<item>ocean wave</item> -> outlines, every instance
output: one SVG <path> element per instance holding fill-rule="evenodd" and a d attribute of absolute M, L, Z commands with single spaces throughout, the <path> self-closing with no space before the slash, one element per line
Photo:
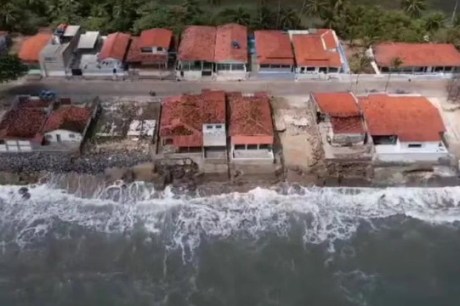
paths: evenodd
<path fill-rule="evenodd" d="M 19 186 L 0 186 L 0 227 L 3 244 L 13 243 L 23 247 L 46 237 L 58 221 L 105 233 L 127 233 L 139 227 L 154 235 L 161 235 L 169 247 L 182 250 L 185 257 L 191 256 L 204 237 L 222 239 L 239 235 L 255 238 L 266 232 L 287 235 L 293 224 L 300 226 L 305 244 L 315 244 L 328 243 L 332 251 L 335 240 L 345 240 L 351 238 L 363 222 L 373 225 L 374 220 L 400 215 L 436 224 L 453 223 L 460 220 L 460 187 L 434 188 L 391 188 L 383 189 L 361 188 L 291 188 L 280 190 L 256 188 L 246 193 L 232 193 L 205 197 L 177 196 L 168 188 L 162 192 L 155 192 L 152 186 L 137 182 L 127 185 L 119 183 L 100 190 L 95 198 L 84 198 L 49 185 L 30 186 L 27 191 L 31 197 L 25 200 Z"/>

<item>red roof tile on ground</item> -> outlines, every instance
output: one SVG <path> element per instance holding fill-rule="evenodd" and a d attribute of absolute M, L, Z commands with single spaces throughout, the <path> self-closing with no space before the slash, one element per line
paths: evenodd
<path fill-rule="evenodd" d="M 126 60 L 126 62 L 131 63 L 140 63 L 143 65 L 155 64 L 160 63 L 164 63 L 168 61 L 168 55 L 146 53 L 142 53 L 139 45 L 139 37 L 132 37 L 129 49 Z"/>
<path fill-rule="evenodd" d="M 317 34 L 297 34 L 292 36 L 292 40 L 297 66 L 322 67 L 331 67 L 340 68 L 342 65 L 341 59 L 339 53 L 336 51 L 332 51 L 325 49 L 326 44 L 321 36 Z"/>
<path fill-rule="evenodd" d="M 129 45 L 130 41 L 131 35 L 125 33 L 117 32 L 115 33 L 109 34 L 105 41 L 99 54 L 99 60 L 103 60 L 107 58 L 111 58 L 123 61 Z"/>
<path fill-rule="evenodd" d="M 411 43 L 383 43 L 375 46 L 373 48 L 375 59 L 377 63 L 380 67 L 391 67 L 393 59 L 398 58 L 402 60 L 402 67 L 440 66 L 460 66 L 460 52 L 458 52 L 454 45 L 450 44 Z"/>
<path fill-rule="evenodd" d="M 188 26 L 182 34 L 182 38 L 180 44 L 178 52 L 178 59 L 181 61 L 201 61 L 212 62 L 214 61 L 214 57 L 216 34 L 216 28 L 209 26 Z"/>
<path fill-rule="evenodd" d="M 49 33 L 40 33 L 28 38 L 22 43 L 18 56 L 22 61 L 27 62 L 38 62 L 39 60 L 40 53 L 42 50 L 48 43 L 51 39 L 52 35 Z"/>
<path fill-rule="evenodd" d="M 237 62 L 248 63 L 248 47 L 247 42 L 248 38 L 247 29 L 246 27 L 238 24 L 228 24 L 217 27 L 216 39 L 215 48 L 215 53 L 214 57 L 216 62 Z M 238 44 L 238 48 L 234 46 L 235 43 Z"/>
<path fill-rule="evenodd" d="M 46 119 L 47 115 L 42 109 L 36 108 L 19 108 L 8 111 L 0 124 L 0 139 L 30 139 L 39 138 L 40 136 L 41 129 Z"/>
<path fill-rule="evenodd" d="M 233 143 L 242 143 L 246 141 L 238 141 L 238 138 L 244 139 L 251 135 L 253 143 L 268 144 L 273 144 L 273 140 L 274 132 L 269 97 L 261 94 L 249 97 L 243 96 L 237 93 L 228 94 L 230 110 L 230 134 Z"/>
<path fill-rule="evenodd" d="M 203 124 L 212 123 L 226 123 L 226 118 L 225 111 L 226 107 L 225 98 L 225 93 L 222 91 L 204 91 L 200 94 L 196 95 L 184 95 L 177 97 L 170 97 L 163 100 L 160 122 L 160 137 L 171 137 L 173 140 L 173 145 L 177 147 L 199 147 L 203 145 L 202 129 Z"/>
<path fill-rule="evenodd" d="M 173 32 L 171 30 L 158 28 L 155 28 L 142 31 L 139 40 L 139 48 L 150 47 L 161 47 L 165 49 L 169 49 L 172 41 L 173 36 Z"/>
<path fill-rule="evenodd" d="M 256 52 L 259 64 L 267 64 L 290 65 L 294 65 L 294 57 L 289 36 L 287 33 L 280 31 L 263 30 L 265 31 L 255 31 L 255 40 Z"/>
<path fill-rule="evenodd" d="M 365 132 L 361 116 L 354 116 L 352 117 L 348 117 L 344 118 L 338 117 L 331 117 L 331 120 L 332 128 L 335 134 L 364 134 Z"/>
<path fill-rule="evenodd" d="M 437 141 L 441 140 L 441 134 L 446 130 L 441 117 L 437 108 L 430 103 L 425 97 L 417 96 L 390 96 L 383 94 L 375 94 L 364 98 L 360 98 L 360 102 L 370 135 L 375 136 L 385 136 L 396 135 L 402 141 Z"/>
<path fill-rule="evenodd" d="M 338 92 L 336 93 L 313 93 L 312 95 L 321 112 L 325 113 L 332 117 L 341 117 L 360 116 L 360 110 L 357 101 L 356 97 L 351 93 L 347 92 Z"/>
<path fill-rule="evenodd" d="M 75 132 L 82 133 L 91 117 L 92 113 L 91 108 L 86 107 L 68 106 L 62 106 L 51 113 L 46 122 L 43 128 L 42 133 L 47 133 L 56 130 L 60 129 L 67 130 Z"/>

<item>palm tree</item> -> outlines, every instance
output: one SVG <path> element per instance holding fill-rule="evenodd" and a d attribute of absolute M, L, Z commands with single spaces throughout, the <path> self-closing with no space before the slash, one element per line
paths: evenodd
<path fill-rule="evenodd" d="M 218 21 L 223 21 L 223 23 L 229 22 L 236 23 L 243 25 L 249 25 L 251 21 L 251 16 L 248 11 L 244 8 L 240 6 L 235 9 L 229 8 L 228 8 L 220 12 L 217 16 L 223 19 Z"/>
<path fill-rule="evenodd" d="M 280 25 L 282 29 L 295 29 L 299 27 L 301 22 L 299 17 L 297 13 L 294 9 L 290 8 L 283 8 L 280 13 Z"/>
<path fill-rule="evenodd" d="M 427 6 L 425 0 L 402 0 L 401 5 L 401 7 L 406 13 L 407 14 L 412 17 L 419 17 L 424 10 L 426 10 Z"/>
<path fill-rule="evenodd" d="M 252 21 L 252 25 L 254 28 L 261 29 L 271 29 L 275 28 L 276 22 L 276 17 L 273 11 L 267 6 L 260 6 L 257 11 L 255 19 Z"/>
<path fill-rule="evenodd" d="M 302 6 L 301 13 L 304 14 L 314 17 L 318 16 L 317 17 L 321 16 L 322 12 L 326 9 L 327 5 L 325 1 L 326 0 L 304 0 Z"/>
<path fill-rule="evenodd" d="M 403 63 L 402 59 L 398 57 L 394 57 L 396 58 L 393 58 L 390 64 L 389 70 L 388 77 L 385 87 L 385 92 L 387 91 L 389 84 L 390 80 L 393 70 L 396 70 L 400 68 Z"/>
<path fill-rule="evenodd" d="M 425 29 L 429 32 L 433 32 L 439 30 L 444 25 L 445 21 L 445 17 L 443 13 L 439 12 L 435 12 L 425 17 L 424 23 Z"/>

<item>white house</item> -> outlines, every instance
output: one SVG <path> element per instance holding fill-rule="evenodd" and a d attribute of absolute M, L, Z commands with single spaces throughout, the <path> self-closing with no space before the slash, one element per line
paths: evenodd
<path fill-rule="evenodd" d="M 375 148 L 375 160 L 383 162 L 438 162 L 440 158 L 445 158 L 450 155 L 443 141 L 443 136 L 446 130 L 438 109 L 434 106 L 423 96 L 392 95 L 382 94 L 374 94 L 360 98 L 360 102 L 369 135 L 371 138 Z"/>
<path fill-rule="evenodd" d="M 215 49 L 214 55 L 215 71 L 218 80 L 242 80 L 247 78 L 248 52 L 248 35 L 246 27 L 238 24 L 227 24 L 217 27 Z"/>

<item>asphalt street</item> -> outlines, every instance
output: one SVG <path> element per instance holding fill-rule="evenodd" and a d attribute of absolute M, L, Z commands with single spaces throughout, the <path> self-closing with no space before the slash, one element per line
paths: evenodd
<path fill-rule="evenodd" d="M 184 81 L 180 82 L 172 81 L 139 80 L 133 81 L 128 80 L 122 81 L 71 80 L 47 79 L 39 81 L 16 82 L 0 85 L 0 88 L 4 95 L 31 94 L 37 94 L 43 89 L 55 91 L 60 96 L 96 95 L 103 96 L 126 96 L 147 95 L 150 91 L 154 91 L 160 96 L 184 93 L 194 93 L 206 89 L 219 89 L 229 91 L 251 92 L 266 91 L 273 95 L 300 95 L 315 91 L 319 92 L 332 91 L 346 91 L 351 90 L 359 94 L 374 91 L 384 91 L 387 81 L 387 77 L 370 79 L 366 78 L 361 79 L 356 87 L 356 82 L 331 80 L 319 81 L 271 81 L 249 80 L 240 82 L 192 81 Z M 446 86 L 449 80 L 443 79 L 421 79 L 408 81 L 407 79 L 394 78 L 390 80 L 387 92 L 396 92 L 417 93 L 427 96 L 443 96 L 447 95 Z"/>

